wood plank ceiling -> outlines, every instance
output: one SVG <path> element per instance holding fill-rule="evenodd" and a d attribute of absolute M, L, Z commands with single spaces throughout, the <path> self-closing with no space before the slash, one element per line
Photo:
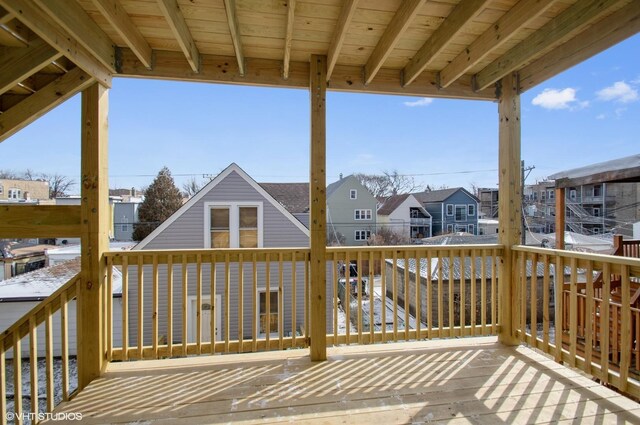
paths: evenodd
<path fill-rule="evenodd" d="M 96 80 L 109 87 L 112 77 L 122 76 L 302 88 L 309 86 L 309 58 L 311 54 L 327 55 L 329 90 L 488 100 L 496 100 L 496 82 L 509 73 L 519 71 L 521 91 L 528 89 L 640 31 L 640 0 L 250 0 L 0 0 L 0 142 Z"/>

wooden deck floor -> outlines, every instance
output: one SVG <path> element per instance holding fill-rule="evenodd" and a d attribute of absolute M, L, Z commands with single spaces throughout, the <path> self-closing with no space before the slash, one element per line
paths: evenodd
<path fill-rule="evenodd" d="M 95 381 L 73 400 L 60 406 L 56 411 L 83 413 L 83 423 L 191 424 L 236 422 L 241 423 L 360 423 L 381 424 L 414 423 L 492 424 L 559 423 L 601 424 L 640 423 L 640 405 L 525 347 L 506 348 L 491 338 L 469 339 L 330 348 L 328 362 L 311 363 L 306 350 L 110 364 L 105 376 Z"/>

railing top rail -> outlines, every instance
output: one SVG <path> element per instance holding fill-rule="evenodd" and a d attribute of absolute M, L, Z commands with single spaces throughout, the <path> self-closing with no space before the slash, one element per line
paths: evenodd
<path fill-rule="evenodd" d="M 0 335 L 0 351 L 7 351 L 12 347 L 14 334 L 17 332 L 20 340 L 29 333 L 29 321 L 31 317 L 35 317 L 36 321 L 35 326 L 40 325 L 45 319 L 44 313 L 46 306 L 52 306 L 51 313 L 57 311 L 60 307 L 59 301 L 60 297 L 64 292 L 68 292 L 67 299 L 72 299 L 75 295 L 75 286 L 80 280 L 80 275 L 79 273 L 59 288 L 44 300 L 39 303 L 7 329 Z"/>
<path fill-rule="evenodd" d="M 274 247 L 268 248 L 244 248 L 240 249 L 234 248 L 213 248 L 191 249 L 169 249 L 147 250 L 130 250 L 108 251 L 104 253 L 104 257 L 117 257 L 126 256 L 131 257 L 161 255 L 170 255 L 177 256 L 181 255 L 212 254 L 212 253 L 232 256 L 240 254 L 255 253 L 269 253 L 273 254 L 284 253 L 289 253 L 310 252 L 310 247 L 288 247 L 284 248 Z"/>
<path fill-rule="evenodd" d="M 603 254 L 590 253 L 544 248 L 520 245 L 516 245 L 511 247 L 514 252 L 515 251 L 533 253 L 552 256 L 558 256 L 566 258 L 573 258 L 581 260 L 593 261 L 599 263 L 606 263 L 620 265 L 625 265 L 636 268 L 640 266 L 640 259 Z"/>
<path fill-rule="evenodd" d="M 338 247 L 327 247 L 327 252 L 354 252 L 354 253 L 366 251 L 367 252 L 385 252 L 396 251 L 400 252 L 409 251 L 414 252 L 455 251 L 463 250 L 467 251 L 474 250 L 491 250 L 495 249 L 499 250 L 504 249 L 504 245 L 500 244 L 462 244 L 458 245 L 409 245 L 387 246 L 360 246 Z"/>

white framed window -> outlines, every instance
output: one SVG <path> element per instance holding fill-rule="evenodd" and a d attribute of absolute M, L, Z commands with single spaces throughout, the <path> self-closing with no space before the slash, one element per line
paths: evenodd
<path fill-rule="evenodd" d="M 455 221 L 466 221 L 467 217 L 466 218 L 467 210 L 467 209 L 465 205 L 456 205 L 455 208 Z"/>
<path fill-rule="evenodd" d="M 447 227 L 447 232 L 449 233 L 453 233 L 453 228 L 454 230 L 453 224 L 448 224 Z"/>
<path fill-rule="evenodd" d="M 355 230 L 355 235 L 354 239 L 357 241 L 364 241 L 368 240 L 371 236 L 371 231 L 369 230 Z"/>
<path fill-rule="evenodd" d="M 19 189 L 14 188 L 10 188 L 8 191 L 8 199 L 21 199 L 22 197 L 22 191 Z"/>
<path fill-rule="evenodd" d="M 546 200 L 546 191 L 542 191 L 541 194 L 541 200 L 544 201 Z"/>
<path fill-rule="evenodd" d="M 577 196 L 577 191 L 575 189 L 571 189 L 569 192 L 569 195 L 570 199 L 575 200 Z"/>
<path fill-rule="evenodd" d="M 467 232 L 467 225 L 455 225 L 455 231 L 458 232 Z"/>
<path fill-rule="evenodd" d="M 265 288 L 263 288 L 258 290 L 258 301 L 257 299 L 258 307 L 257 316 L 258 324 L 258 333 L 265 336 L 268 332 L 271 335 L 275 335 L 279 333 L 280 328 L 279 323 L 280 318 L 279 311 L 279 301 L 278 290 L 270 290 L 268 296 Z"/>
<path fill-rule="evenodd" d="M 350 199 L 354 200 L 357 199 L 357 190 L 355 189 L 351 189 L 350 192 Z"/>
<path fill-rule="evenodd" d="M 468 213 L 467 211 L 468 216 L 474 216 L 475 214 L 475 207 L 477 207 L 473 204 L 469 204 L 468 207 Z"/>
<path fill-rule="evenodd" d="M 354 210 L 354 219 L 357 220 L 371 220 L 372 218 L 372 210 L 370 209 L 358 209 Z"/>
<path fill-rule="evenodd" d="M 446 215 L 449 216 L 453 216 L 454 206 L 451 204 L 447 204 L 446 207 Z"/>
<path fill-rule="evenodd" d="M 593 234 L 600 234 L 601 232 L 600 233 L 600 228 L 595 227 L 594 229 L 593 227 Z"/>
<path fill-rule="evenodd" d="M 602 185 L 594 185 L 593 188 L 593 195 L 594 197 L 598 197 L 602 196 Z M 1 190 L 0 192 L 1 194 Z"/>
<path fill-rule="evenodd" d="M 235 202 L 231 203 L 221 202 L 208 202 L 204 204 L 205 210 L 205 248 L 257 248 L 263 246 L 263 202 Z"/>
<path fill-rule="evenodd" d="M 597 207 L 594 207 L 593 210 L 593 215 L 596 217 L 600 217 L 601 213 L 601 209 Z"/>
<path fill-rule="evenodd" d="M 550 189 L 549 191 L 548 189 L 548 199 L 554 199 L 555 197 L 555 191 L 554 189 Z"/>
<path fill-rule="evenodd" d="M 470 224 L 467 226 L 468 228 L 467 232 L 471 234 L 475 234 L 475 226 L 472 224 Z"/>

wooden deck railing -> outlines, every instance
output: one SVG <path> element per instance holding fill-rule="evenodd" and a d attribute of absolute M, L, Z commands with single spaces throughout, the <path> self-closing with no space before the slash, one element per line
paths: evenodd
<path fill-rule="evenodd" d="M 278 249 L 145 251 L 111 252 L 106 254 L 107 270 L 116 265 L 122 272 L 122 320 L 116 323 L 112 305 L 107 301 L 107 348 L 110 360 L 149 359 L 200 354 L 233 353 L 308 347 L 309 342 L 309 249 L 304 248 Z M 327 344 L 371 343 L 418 339 L 497 334 L 497 291 L 498 261 L 503 249 L 499 244 L 449 247 L 356 247 L 327 249 Z M 340 304 L 338 286 L 354 279 L 349 268 L 343 265 L 355 262 L 360 273 L 355 279 L 363 290 L 355 292 L 349 307 Z M 423 271 L 416 284 L 415 264 L 421 264 Z M 107 291 L 112 290 L 113 281 L 108 278 Z M 114 338 L 114 332 L 121 332 L 121 338 Z M 462 269 L 464 286 L 459 284 Z M 121 340 L 122 344 L 114 345 L 114 340 Z"/>
<path fill-rule="evenodd" d="M 333 290 L 333 334 L 327 336 L 327 344 L 366 344 L 381 342 L 482 335 L 495 335 L 498 331 L 498 315 L 497 294 L 499 257 L 502 253 L 502 245 L 465 245 L 459 246 L 349 247 L 327 248 L 327 259 L 331 265 L 331 282 Z M 338 297 L 341 290 L 353 293 L 351 297 Z M 339 329 L 340 315 L 343 315 L 344 329 Z M 355 272 L 345 264 L 357 265 Z M 349 299 L 348 305 L 337 305 Z"/>
<path fill-rule="evenodd" d="M 18 425 L 25 422 L 38 423 L 39 414 L 52 412 L 55 406 L 61 402 L 68 400 L 72 390 L 70 379 L 70 346 L 77 346 L 77 340 L 69 341 L 70 322 L 69 307 L 76 300 L 80 279 L 77 275 L 36 306 L 0 335 L 0 423 L 4 425 L 11 419 Z M 27 338 L 28 351 L 23 349 L 23 342 Z M 23 388 L 28 380 L 29 384 L 28 394 Z M 54 329 L 54 320 L 59 323 L 59 329 Z M 39 341 L 44 332 L 44 345 Z M 22 378 L 25 372 L 29 375 L 27 380 Z M 8 377 L 13 376 L 12 382 L 7 383 Z M 12 358 L 11 364 L 7 365 L 8 358 Z M 44 358 L 44 365 L 37 360 Z M 44 391 L 40 390 L 40 385 L 44 385 Z M 59 381 L 54 377 L 62 375 Z M 13 394 L 8 391 L 8 385 Z"/>
<path fill-rule="evenodd" d="M 640 316 L 640 310 L 633 296 L 640 286 L 640 259 L 518 246 L 513 248 L 514 279 L 519 279 L 514 305 L 516 328 L 521 340 L 554 356 L 558 360 L 579 368 L 603 382 L 636 397 L 640 396 Z M 525 269 L 534 270 L 542 280 L 543 294 L 539 293 L 521 271 Z M 556 320 L 551 319 L 551 302 L 555 303 L 554 307 Z M 542 304 L 542 315 L 538 313 Z"/>
<path fill-rule="evenodd" d="M 114 323 L 113 305 L 107 308 L 108 360 L 153 359 L 175 356 L 226 353 L 237 353 L 308 346 L 308 328 L 307 309 L 299 305 L 307 300 L 309 248 L 273 249 L 148 251 L 109 252 L 105 254 L 107 265 L 120 267 L 122 272 L 122 323 Z M 121 332 L 122 345 L 114 346 L 114 332 Z M 108 278 L 108 291 L 114 283 Z"/>

